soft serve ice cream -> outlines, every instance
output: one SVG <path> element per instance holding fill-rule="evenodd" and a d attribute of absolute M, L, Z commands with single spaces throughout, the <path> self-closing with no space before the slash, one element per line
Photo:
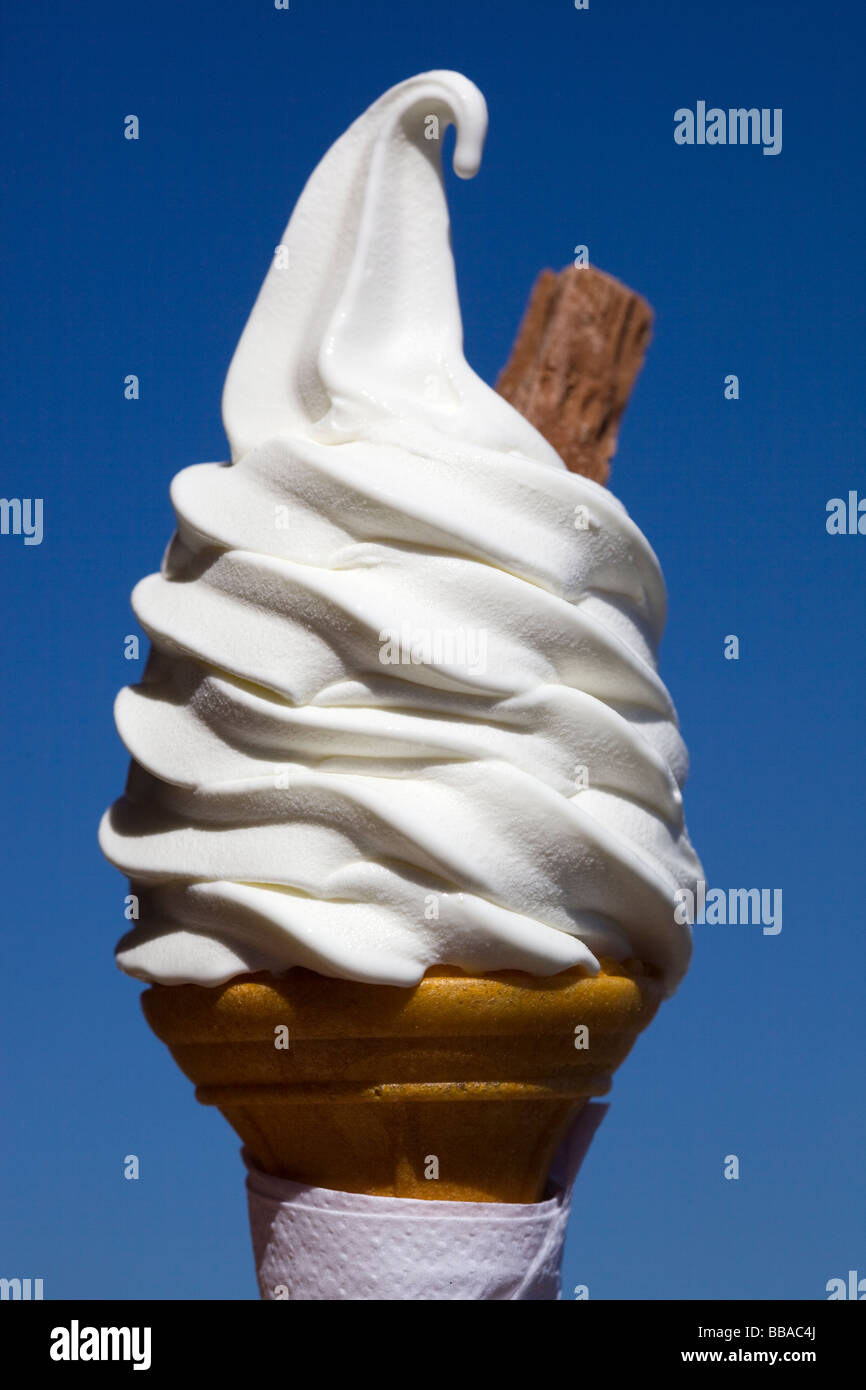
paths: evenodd
<path fill-rule="evenodd" d="M 446 125 L 456 124 L 455 171 L 468 179 L 478 168 L 486 126 L 485 100 L 469 80 L 447 71 L 423 74 L 388 91 L 332 147 L 304 188 L 240 341 L 227 378 L 222 408 L 233 462 L 186 467 L 171 485 L 178 526 L 158 573 L 137 584 L 132 605 L 153 646 L 142 684 L 120 692 L 115 719 L 132 759 L 127 791 L 102 820 L 100 844 L 140 898 L 139 921 L 117 948 L 120 967 L 145 981 L 215 985 L 244 972 L 305 966 L 326 975 L 410 986 L 438 963 L 476 974 L 512 968 L 547 976 L 578 964 L 594 974 L 600 957 L 640 958 L 674 987 L 689 964 L 690 933 L 674 920 L 674 892 L 694 885 L 701 870 L 684 828 L 681 793 L 688 758 L 655 658 L 666 612 L 663 582 L 651 548 L 609 491 L 568 471 L 558 455 L 465 361 L 440 157 Z"/>

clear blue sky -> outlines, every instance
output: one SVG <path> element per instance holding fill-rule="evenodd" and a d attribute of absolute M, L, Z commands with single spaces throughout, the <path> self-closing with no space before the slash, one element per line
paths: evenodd
<path fill-rule="evenodd" d="M 863 458 L 863 13 L 860 4 L 596 0 L 582 13 L 568 0 L 367 0 L 362 4 L 296 0 L 282 13 L 267 0 L 150 0 L 147 5 L 46 3 L 5 7 L 3 156 L 7 211 L 3 233 L 2 496 L 44 498 L 44 543 L 0 535 L 5 637 L 0 712 L 7 775 L 3 811 L 5 925 L 3 1222 L 0 1275 L 44 1277 L 46 1297 L 255 1298 L 238 1141 L 218 1113 L 204 1109 L 139 1014 L 139 986 L 114 968 L 125 884 L 96 848 L 98 816 L 122 788 L 128 761 L 111 723 L 113 696 L 136 672 L 122 657 L 133 583 L 156 568 L 172 528 L 168 482 L 186 464 L 226 457 L 218 404 L 227 365 L 288 213 L 314 164 L 357 114 L 392 83 L 432 67 L 461 69 L 485 91 L 492 119 L 484 163 L 474 182 L 448 181 L 468 360 L 490 381 L 505 360 L 534 275 L 587 243 L 592 261 L 642 292 L 656 308 L 655 339 L 622 428 L 612 484 L 659 553 L 671 596 L 662 664 L 693 757 L 686 812 L 711 886 L 782 888 L 784 930 L 774 938 L 751 926 L 698 927 L 694 968 L 616 1078 L 611 1107 L 581 1175 L 565 1276 L 597 1298 L 822 1298 L 828 1278 L 866 1267 L 863 1182 L 863 877 L 866 536 L 828 536 L 826 500 L 866 486 Z M 675 145 L 673 111 L 697 104 L 783 108 L 783 150 Z M 123 1181 L 122 1158 L 140 1155 L 141 1181 Z M 141 400 L 123 399 L 125 374 L 141 376 Z M 723 1180 L 725 1154 L 740 1157 L 740 1181 Z M 140 116 L 141 140 L 123 140 L 126 114 Z M 740 661 L 723 659 L 725 635 L 740 636 Z M 739 375 L 740 400 L 723 399 L 725 374 Z"/>

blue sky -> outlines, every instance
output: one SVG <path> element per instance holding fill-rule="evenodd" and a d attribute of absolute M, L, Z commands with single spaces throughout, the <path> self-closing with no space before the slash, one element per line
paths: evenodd
<path fill-rule="evenodd" d="M 866 536 L 826 534 L 826 501 L 866 487 L 862 450 L 863 224 L 862 8 L 858 5 L 638 3 L 490 0 L 354 4 L 293 0 L 287 13 L 262 0 L 71 6 L 52 0 L 5 15 L 3 123 L 7 208 L 0 261 L 7 325 L 2 344 L 2 496 L 44 498 L 43 544 L 0 535 L 6 635 L 0 702 L 8 790 L 2 807 L 8 989 L 2 1022 L 5 1068 L 1 1275 L 44 1277 L 46 1297 L 255 1298 L 238 1140 L 218 1114 L 204 1109 L 139 1014 L 139 986 L 115 971 L 125 884 L 96 848 L 98 816 L 123 787 L 127 758 L 111 723 L 115 691 L 136 676 L 122 656 L 133 583 L 156 568 L 173 526 L 167 485 L 182 466 L 227 455 L 218 409 L 225 371 L 279 235 L 308 172 L 354 117 L 393 82 L 436 66 L 463 70 L 487 95 L 491 132 L 478 178 L 448 181 L 468 361 L 490 381 L 504 362 L 536 272 L 568 263 L 575 245 L 649 299 L 656 312 L 655 338 L 622 427 L 612 485 L 659 553 L 671 599 L 661 665 L 693 757 L 686 813 L 711 886 L 782 889 L 783 931 L 770 937 L 757 926 L 697 926 L 694 968 L 615 1079 L 611 1107 L 580 1176 L 564 1285 L 588 1284 L 591 1298 L 815 1298 L 852 1267 L 866 1275 L 862 1056 L 864 748 Z M 783 109 L 783 150 L 676 145 L 673 112 L 697 104 Z M 140 1155 L 140 1181 L 122 1179 L 125 1154 Z M 126 114 L 140 116 L 141 140 L 123 140 Z M 140 375 L 141 400 L 124 400 L 123 378 Z M 725 1155 L 740 1157 L 740 1180 L 723 1179 Z M 724 400 L 726 374 L 739 375 L 740 400 Z M 726 635 L 740 637 L 739 661 L 723 659 Z"/>

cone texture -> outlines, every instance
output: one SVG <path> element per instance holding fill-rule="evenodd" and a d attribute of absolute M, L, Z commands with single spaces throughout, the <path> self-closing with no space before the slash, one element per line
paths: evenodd
<path fill-rule="evenodd" d="M 596 979 L 575 970 L 544 979 L 513 971 L 474 977 L 438 968 L 411 989 L 327 978 L 298 967 L 279 977 L 263 974 L 239 977 L 218 988 L 153 985 L 141 999 L 148 1022 L 197 1089 L 197 1099 L 219 1108 L 264 1171 L 318 1186 L 379 1195 L 449 1200 L 532 1202 L 541 1198 L 551 1158 L 568 1124 L 588 1098 L 608 1092 L 611 1075 L 657 1011 L 662 985 L 637 962 L 607 962 Z"/>

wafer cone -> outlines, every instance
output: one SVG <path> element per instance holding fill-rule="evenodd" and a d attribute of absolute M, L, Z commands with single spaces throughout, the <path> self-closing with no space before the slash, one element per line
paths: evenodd
<path fill-rule="evenodd" d="M 570 1121 L 590 1097 L 606 1094 L 612 1074 L 654 1014 L 662 996 L 661 983 L 636 962 L 605 962 L 597 978 L 572 969 L 547 980 L 513 971 L 475 977 L 441 969 L 430 973 L 413 989 L 326 978 L 299 967 L 280 977 L 263 974 L 240 977 L 221 987 L 154 986 L 142 996 L 147 1021 L 197 1088 L 197 1099 L 220 1109 L 263 1171 L 313 1185 L 376 1195 L 460 1201 L 535 1202 L 542 1196 L 551 1159 Z"/>

